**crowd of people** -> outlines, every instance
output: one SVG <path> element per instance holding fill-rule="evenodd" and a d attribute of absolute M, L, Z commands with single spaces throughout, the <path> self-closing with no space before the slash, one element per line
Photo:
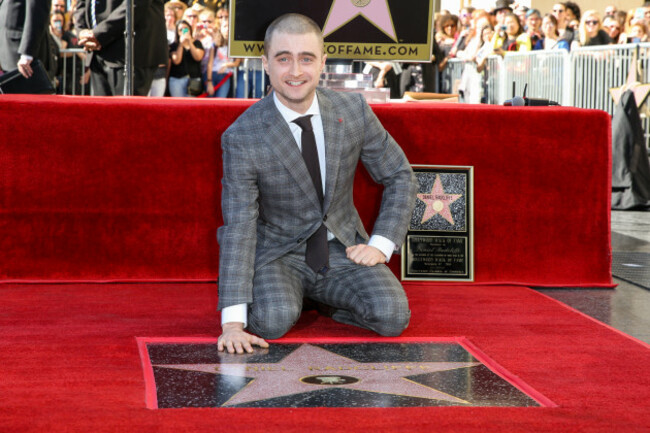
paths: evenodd
<path fill-rule="evenodd" d="M 444 10 L 436 14 L 434 46 L 430 63 L 412 64 L 399 64 L 395 62 L 368 62 L 364 71 L 373 74 L 375 87 L 390 87 L 392 97 L 401 97 L 405 91 L 420 92 L 439 92 L 440 73 L 452 58 L 470 61 L 472 71 L 481 72 L 489 55 L 495 54 L 504 55 L 514 51 L 574 49 L 583 46 L 645 42 L 650 40 L 650 1 L 644 6 L 622 12 L 613 5 L 607 6 L 602 13 L 595 10 L 582 11 L 579 5 L 571 1 L 555 3 L 550 11 L 541 11 L 510 0 L 497 0 L 494 9 L 488 10 L 465 7 L 456 14 Z M 148 95 L 157 96 L 262 97 L 263 68 L 260 60 L 228 58 L 228 36 L 229 26 L 227 0 L 171 0 L 163 5 L 168 51 L 167 61 L 159 55 L 149 67 L 153 75 L 147 83 Z M 79 8 L 88 9 L 88 0 L 52 0 L 47 34 L 49 59 L 44 62 L 57 87 L 58 93 L 90 93 L 89 83 L 92 70 L 103 80 L 106 73 L 106 65 L 91 61 L 93 52 L 100 59 L 107 48 L 83 34 L 91 24 L 80 22 L 84 16 L 90 22 L 89 11 L 79 14 Z M 120 93 L 107 84 L 100 94 Z M 72 54 L 66 50 L 72 48 L 84 48 Z M 161 32 L 155 35 L 156 39 L 164 38 Z"/>
<path fill-rule="evenodd" d="M 436 41 L 449 58 L 457 57 L 468 59 L 475 58 L 478 51 L 488 39 L 485 34 L 491 34 L 489 45 L 494 53 L 503 55 L 510 51 L 548 50 L 561 49 L 571 50 L 576 47 L 624 43 L 645 42 L 650 40 L 650 1 L 645 6 L 627 11 L 620 11 L 613 5 L 607 6 L 602 14 L 598 11 L 592 9 L 582 12 L 580 6 L 572 1 L 555 3 L 551 10 L 545 12 L 505 0 L 498 0 L 493 11 L 478 10 L 468 7 L 461 10 L 459 16 L 446 11 L 439 12 L 436 22 Z"/>
<path fill-rule="evenodd" d="M 243 73 L 238 73 L 237 69 L 243 60 L 228 58 L 229 14 L 225 0 L 191 0 L 187 1 L 171 0 L 164 4 L 164 16 L 169 54 L 167 61 L 158 65 L 153 77 L 148 96 L 159 96 L 184 97 L 191 96 L 220 97 L 243 97 L 245 85 Z M 79 41 L 80 37 L 75 25 L 74 15 L 76 0 L 72 2 L 71 10 L 66 9 L 66 0 L 53 0 L 49 31 L 59 49 L 74 48 L 85 48 Z M 81 61 L 75 62 L 76 68 L 73 67 L 70 59 L 74 54 L 58 52 L 59 65 L 56 74 L 59 93 L 72 93 L 81 94 L 81 87 L 89 83 L 90 73 L 86 60 L 86 52 L 74 53 Z M 260 61 L 257 74 L 254 78 L 259 80 L 262 69 Z M 249 96 L 261 97 L 259 91 L 255 96 L 252 89 Z M 73 71 L 80 80 L 73 80 Z M 89 94 L 90 89 L 86 86 L 84 93 Z M 65 70 L 65 80 L 63 78 L 65 61 L 67 62 Z M 239 85 L 234 93 L 236 79 Z M 256 66 L 254 61 L 248 61 L 252 66 Z"/>
<path fill-rule="evenodd" d="M 505 56 L 509 53 L 537 50 L 571 50 L 577 47 L 646 42 L 650 41 L 650 0 L 643 6 L 627 11 L 618 10 L 614 5 L 607 6 L 602 13 L 593 9 L 582 11 L 579 5 L 571 1 L 555 3 L 549 11 L 541 11 L 510 0 L 497 0 L 494 9 L 488 10 L 465 7 L 455 14 L 445 10 L 436 13 L 434 45 L 430 64 L 398 64 L 394 62 L 372 62 L 379 80 L 375 80 L 375 87 L 391 87 L 391 97 L 399 97 L 407 91 L 416 92 L 440 92 L 439 80 L 450 59 L 465 60 L 464 70 L 459 87 L 459 92 L 466 102 L 480 102 L 480 92 L 470 90 L 481 86 L 480 75 L 490 54 Z M 436 73 L 422 74 L 421 69 L 432 68 Z M 472 98 L 466 96 L 473 92 Z"/>

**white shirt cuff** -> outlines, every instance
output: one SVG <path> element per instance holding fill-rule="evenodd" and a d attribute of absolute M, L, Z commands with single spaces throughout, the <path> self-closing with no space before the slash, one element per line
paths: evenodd
<path fill-rule="evenodd" d="M 390 258 L 395 250 L 396 246 L 392 241 L 382 236 L 378 235 L 372 235 L 368 243 L 369 246 L 372 246 L 380 250 L 386 257 L 386 262 L 389 262 Z"/>
<path fill-rule="evenodd" d="M 221 320 L 222 326 L 226 323 L 235 322 L 239 322 L 244 324 L 244 328 L 248 327 L 247 326 L 247 304 L 245 303 L 224 307 L 221 312 Z"/>
<path fill-rule="evenodd" d="M 20 58 L 21 62 L 22 60 L 31 61 L 29 62 L 33 61 L 33 57 L 29 55 L 23 54 L 21 54 Z"/>

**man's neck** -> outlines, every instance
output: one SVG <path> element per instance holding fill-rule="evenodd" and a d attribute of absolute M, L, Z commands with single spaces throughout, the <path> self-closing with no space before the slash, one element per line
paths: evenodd
<path fill-rule="evenodd" d="M 278 96 L 275 91 L 272 96 L 277 107 L 282 106 L 285 110 L 280 110 L 285 112 L 288 110 L 297 114 L 302 115 L 310 111 L 314 105 L 318 106 L 318 100 L 315 93 L 313 94 L 311 99 L 309 103 L 301 104 L 301 107 L 290 106 L 284 103 Z"/>

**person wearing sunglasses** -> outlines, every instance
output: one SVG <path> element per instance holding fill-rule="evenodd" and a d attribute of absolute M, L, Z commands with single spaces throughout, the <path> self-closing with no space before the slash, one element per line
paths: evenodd
<path fill-rule="evenodd" d="M 467 29 L 470 27 L 472 18 L 472 14 L 476 8 L 470 7 L 469 6 L 462 9 L 461 10 L 459 16 L 458 15 L 459 21 L 459 30 L 462 29 Z"/>
<path fill-rule="evenodd" d="M 573 40 L 575 36 L 573 30 L 568 26 L 569 22 L 569 17 L 567 13 L 567 9 L 564 3 L 555 3 L 552 9 L 552 13 L 555 17 L 557 21 L 557 28 L 558 34 L 560 39 L 564 39 L 570 44 Z"/>
<path fill-rule="evenodd" d="M 578 46 L 584 46 L 607 45 L 611 43 L 612 41 L 609 35 L 602 28 L 600 16 L 596 10 L 588 10 L 583 15 L 579 25 L 578 34 L 572 44 L 572 48 Z"/>

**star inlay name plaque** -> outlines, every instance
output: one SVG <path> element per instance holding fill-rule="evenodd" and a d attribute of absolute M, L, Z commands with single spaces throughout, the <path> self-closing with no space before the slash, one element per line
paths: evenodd
<path fill-rule="evenodd" d="M 413 169 L 418 183 L 417 199 L 404 245 L 402 249 L 402 267 L 402 280 L 454 281 L 474 281 L 473 214 L 473 167 L 432 166 L 414 165 Z"/>
<path fill-rule="evenodd" d="M 470 341 L 462 337 L 450 337 L 427 341 L 410 341 L 402 339 L 384 339 L 380 342 L 273 342 L 268 349 L 255 349 L 254 353 L 238 355 L 219 352 L 215 338 L 137 338 L 145 374 L 147 407 L 151 409 L 196 408 L 306 408 L 379 407 L 383 408 L 456 406 L 461 407 L 551 407 L 555 404 L 496 364 L 487 355 L 477 350 Z"/>

